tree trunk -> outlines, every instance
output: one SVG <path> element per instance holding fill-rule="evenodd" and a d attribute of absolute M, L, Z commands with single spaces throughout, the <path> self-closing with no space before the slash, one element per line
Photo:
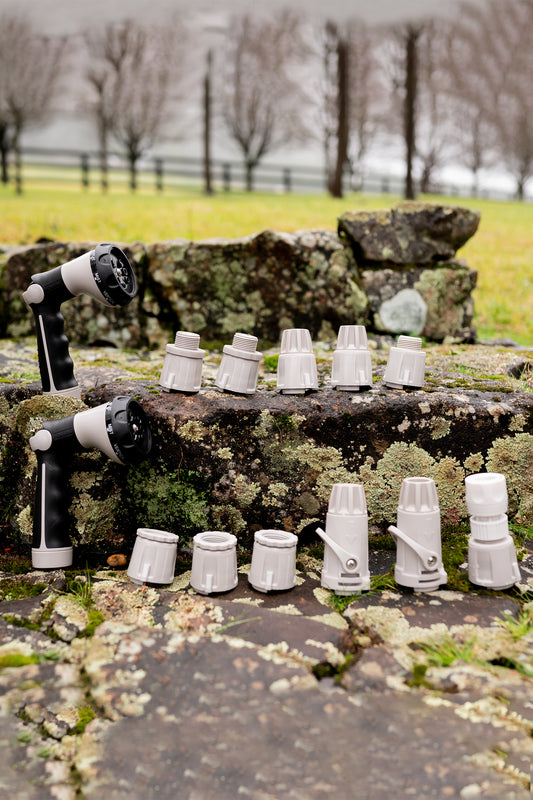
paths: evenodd
<path fill-rule="evenodd" d="M 336 135 L 337 143 L 335 167 L 330 181 L 329 190 L 332 197 L 343 198 L 343 175 L 348 155 L 349 129 L 349 113 L 348 102 L 349 88 L 348 45 L 346 40 L 338 35 L 337 46 L 337 130 Z"/>
<path fill-rule="evenodd" d="M 2 144 L 0 148 L 1 172 L 1 183 L 5 184 L 9 183 L 9 174 L 8 157 L 9 151 L 6 146 Z"/>
<path fill-rule="evenodd" d="M 99 129 L 99 157 L 100 179 L 100 183 L 103 194 L 108 191 L 109 184 L 108 177 L 108 157 L 107 134 L 106 126 L 104 122 L 100 122 Z"/>
<path fill-rule="evenodd" d="M 8 125 L 0 125 L 0 160 L 1 182 L 5 184 L 9 183 L 9 169 L 8 160 L 9 152 L 8 129 Z"/>
<path fill-rule="evenodd" d="M 407 30 L 406 41 L 405 97 L 404 112 L 404 131 L 406 150 L 406 170 L 405 199 L 416 199 L 413 176 L 413 163 L 416 147 L 416 108 L 417 86 L 417 45 L 420 34 L 420 29 L 409 26 Z"/>
<path fill-rule="evenodd" d="M 23 189 L 22 172 L 22 160 L 20 146 L 20 131 L 16 129 L 13 138 L 14 167 L 15 179 L 15 189 L 17 194 L 22 194 Z"/>
<path fill-rule="evenodd" d="M 248 192 L 252 192 L 254 187 L 253 186 L 253 172 L 255 165 L 252 161 L 245 161 L 246 185 L 246 189 Z"/>
<path fill-rule="evenodd" d="M 130 182 L 130 190 L 134 193 L 137 189 L 137 164 L 138 156 L 134 153 L 130 152 L 128 160 L 129 160 Z"/>
<path fill-rule="evenodd" d="M 210 49 L 207 54 L 206 72 L 204 78 L 203 107 L 203 120 L 204 124 L 203 131 L 203 161 L 204 183 L 204 193 L 207 195 L 213 195 L 212 179 L 211 150 L 212 108 L 211 87 L 212 59 L 212 52 Z"/>

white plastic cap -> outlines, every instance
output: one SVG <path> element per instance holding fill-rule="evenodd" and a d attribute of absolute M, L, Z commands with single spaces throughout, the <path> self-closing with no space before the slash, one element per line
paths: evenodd
<path fill-rule="evenodd" d="M 429 512 L 439 511 L 438 497 L 435 483 L 432 478 L 424 477 L 408 477 L 402 481 L 399 499 L 398 509 L 405 512 L 426 514 Z"/>
<path fill-rule="evenodd" d="M 477 541 L 472 536 L 469 540 L 468 557 L 468 572 L 469 580 L 474 584 L 494 590 L 503 590 L 509 588 L 519 581 L 521 577 L 517 561 L 514 543 L 510 535 L 506 535 L 503 539 L 489 543 Z"/>
<path fill-rule="evenodd" d="M 225 345 L 223 349 L 223 355 L 214 385 L 221 390 L 243 394 L 253 394 L 256 389 L 260 359 L 262 354 L 256 351 L 258 340 L 256 336 L 240 333 L 234 333 L 232 345 Z"/>
<path fill-rule="evenodd" d="M 147 528 L 139 528 L 137 532 L 137 536 L 127 572 L 128 576 L 132 582 L 140 584 L 145 583 L 153 583 L 168 584 L 173 581 L 177 551 L 178 536 L 170 532 Z"/>
<path fill-rule="evenodd" d="M 346 325 L 340 327 L 337 340 L 337 346 L 332 358 L 332 376 L 331 383 L 337 390 L 348 391 L 358 391 L 362 388 L 372 386 L 372 368 L 365 327 L 360 325 Z"/>
<path fill-rule="evenodd" d="M 363 485 L 351 483 L 339 483 L 332 486 L 328 507 L 328 513 L 336 515 L 367 515 L 367 510 L 366 498 Z"/>
<path fill-rule="evenodd" d="M 309 330 L 305 329 L 288 329 L 283 331 L 277 369 L 277 385 L 281 392 L 287 394 L 303 394 L 307 391 L 318 390 L 318 381 L 316 361 L 312 346 L 312 342 Z"/>
<path fill-rule="evenodd" d="M 297 536 L 287 531 L 270 529 L 257 531 L 254 536 L 254 543 L 251 566 L 248 578 L 250 584 L 257 590 L 263 592 L 287 590 L 293 588 L 296 582 L 296 554 Z"/>
<path fill-rule="evenodd" d="M 365 327 L 361 325 L 344 325 L 339 328 L 337 340 L 337 350 L 368 350 L 368 341 Z"/>
<path fill-rule="evenodd" d="M 423 385 L 425 376 L 425 352 L 421 350 L 422 342 L 421 338 L 401 335 L 398 338 L 396 347 L 391 347 L 383 380 L 384 385 L 394 388 L 419 388 Z"/>
<path fill-rule="evenodd" d="M 175 336 L 175 343 L 166 345 L 166 353 L 159 382 L 165 391 L 196 392 L 200 390 L 203 361 L 206 352 L 199 348 L 200 336 L 195 333 L 178 331 Z"/>
<path fill-rule="evenodd" d="M 310 333 L 308 329 L 287 329 L 282 332 L 280 351 L 281 354 L 286 354 L 293 353 L 297 354 L 308 353 L 313 353 L 312 341 Z"/>
<path fill-rule="evenodd" d="M 505 475 L 498 473 L 480 473 L 468 476 L 465 479 L 466 502 L 469 514 L 476 517 L 486 517 L 506 514 L 508 506 L 508 497 Z"/>
<path fill-rule="evenodd" d="M 233 534 L 222 531 L 206 531 L 196 534 L 193 538 L 194 547 L 190 583 L 193 589 L 201 594 L 207 594 L 230 591 L 238 584 L 236 552 L 237 539 Z"/>

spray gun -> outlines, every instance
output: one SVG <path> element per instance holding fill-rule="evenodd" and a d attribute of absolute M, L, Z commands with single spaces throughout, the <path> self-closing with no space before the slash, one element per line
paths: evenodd
<path fill-rule="evenodd" d="M 23 298 L 33 311 L 36 323 L 39 365 L 44 393 L 70 395 L 80 398 L 80 391 L 74 376 L 72 360 L 69 355 L 68 340 L 64 332 L 64 319 L 59 308 L 63 302 L 85 292 L 108 307 L 124 306 L 132 300 L 137 290 L 134 272 L 125 254 L 114 244 L 100 243 L 95 249 L 51 270 L 31 276 L 33 280 L 23 294 Z"/>
<path fill-rule="evenodd" d="M 47 569 L 64 567 L 72 565 L 73 550 L 68 536 L 69 520 L 66 494 L 68 482 L 68 466 L 71 454 L 82 449 L 98 448 L 115 462 L 123 464 L 134 464 L 143 460 L 150 452 L 152 438 L 146 415 L 141 405 L 135 399 L 125 396 L 118 396 L 113 401 L 59 420 L 44 422 L 42 428 L 29 439 L 30 446 L 37 456 L 38 471 L 33 526 L 32 561 L 34 567 Z"/>

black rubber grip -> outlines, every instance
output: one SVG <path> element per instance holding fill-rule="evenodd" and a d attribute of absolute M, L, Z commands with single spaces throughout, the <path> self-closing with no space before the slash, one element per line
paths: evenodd
<path fill-rule="evenodd" d="M 71 463 L 72 453 L 80 448 L 74 432 L 74 415 L 62 419 L 43 423 L 43 429 L 49 431 L 52 438 L 50 447 L 45 450 L 36 449 L 38 469 L 33 522 L 33 547 L 37 549 L 70 547 L 68 501 L 67 492 Z"/>
<path fill-rule="evenodd" d="M 37 453 L 38 470 L 33 523 L 33 548 L 40 549 L 64 548 L 70 546 L 68 505 L 66 494 L 68 474 L 65 463 L 60 454 L 53 450 Z"/>
<path fill-rule="evenodd" d="M 41 303 L 30 304 L 35 317 L 38 349 L 38 355 L 43 391 L 47 392 L 72 388 L 77 386 L 74 374 L 74 366 L 69 354 L 69 343 L 64 331 L 64 319 L 60 311 L 61 303 L 74 296 L 66 288 L 61 276 L 61 267 L 45 272 L 32 277 L 32 282 L 41 286 L 44 291 L 44 298 Z"/>
<path fill-rule="evenodd" d="M 38 311 L 34 309 L 37 332 L 38 357 L 43 391 L 47 392 L 72 388 L 77 386 L 77 382 L 74 376 L 74 366 L 69 354 L 69 343 L 64 331 L 64 319 L 60 311 L 49 309 L 40 304 Z"/>

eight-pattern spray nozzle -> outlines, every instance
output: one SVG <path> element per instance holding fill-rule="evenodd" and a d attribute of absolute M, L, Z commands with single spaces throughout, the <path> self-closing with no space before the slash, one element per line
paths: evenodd
<path fill-rule="evenodd" d="M 123 464 L 134 464 L 144 460 L 151 450 L 152 438 L 147 418 L 142 407 L 135 399 L 125 396 L 118 396 L 113 401 L 59 420 L 46 421 L 29 441 L 30 446 L 36 453 L 38 467 L 33 526 L 32 561 L 35 568 L 58 568 L 68 566 L 72 563 L 73 551 L 69 535 L 69 520 L 67 502 L 67 490 L 71 455 L 78 450 L 97 448 L 115 462 Z"/>
<path fill-rule="evenodd" d="M 65 394 L 80 398 L 80 389 L 74 376 L 73 363 L 69 354 L 69 343 L 64 331 L 64 319 L 60 310 L 62 303 L 81 294 L 87 294 L 109 307 L 124 306 L 132 300 L 137 291 L 135 275 L 126 255 L 115 244 L 101 243 L 94 249 L 58 267 L 32 276 L 31 283 L 23 293 L 23 298 L 32 310 L 35 318 L 39 361 L 43 392 L 51 394 Z"/>

